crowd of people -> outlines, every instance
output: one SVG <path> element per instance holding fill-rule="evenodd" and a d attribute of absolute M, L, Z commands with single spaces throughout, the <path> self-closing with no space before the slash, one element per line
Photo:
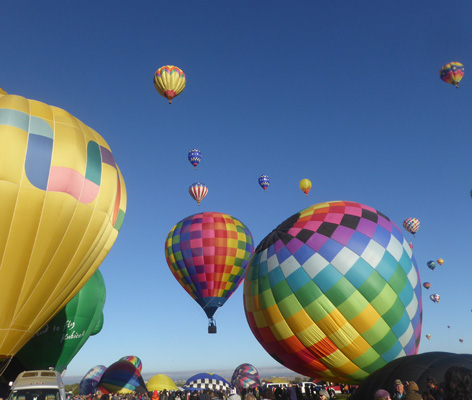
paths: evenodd
<path fill-rule="evenodd" d="M 472 400 L 472 370 L 464 367 L 456 366 L 452 366 L 446 371 L 443 382 L 439 382 L 433 377 L 429 376 L 426 380 L 426 387 L 421 390 L 416 382 L 412 381 L 406 381 L 404 382 L 399 379 L 394 380 L 391 392 L 385 389 L 378 389 L 374 395 L 374 400 Z"/>

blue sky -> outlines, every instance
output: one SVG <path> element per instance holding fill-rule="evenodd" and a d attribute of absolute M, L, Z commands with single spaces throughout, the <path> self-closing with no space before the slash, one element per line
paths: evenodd
<path fill-rule="evenodd" d="M 438 1 L 208 1 L 66 2 L 53 0 L 45 2 L 0 2 L 3 36 L 1 43 L 0 88 L 65 109 L 101 134 L 109 144 L 124 177 L 128 194 L 128 207 L 123 227 L 111 252 L 100 267 L 107 289 L 104 330 L 91 338 L 69 366 L 67 376 L 82 376 L 95 364 L 109 365 L 126 354 L 141 357 L 144 373 L 190 370 L 209 371 L 233 368 L 248 361 L 258 368 L 278 366 L 253 337 L 244 315 L 241 286 L 216 315 L 218 335 L 208 335 L 206 315 L 175 281 L 165 261 L 164 244 L 167 233 L 179 220 L 200 211 L 220 211 L 242 220 L 251 229 L 256 245 L 279 223 L 308 205 L 331 200 L 358 201 L 380 210 L 400 226 L 404 219 L 413 215 L 421 220 L 421 229 L 412 241 L 422 280 L 432 282 L 432 289 L 423 291 L 423 335 L 420 351 L 472 352 L 472 302 L 470 298 L 471 221 L 472 213 L 470 159 L 472 113 L 470 109 L 472 93 L 468 68 L 472 63 L 472 3 L 458 0 L 453 5 Z M 167 64 L 179 66 L 187 75 L 187 88 L 170 106 L 154 89 L 152 79 L 156 69 Z M 439 80 L 439 67 L 450 61 L 461 61 L 467 69 L 459 90 Z M 197 180 L 206 183 L 210 192 L 199 207 L 188 195 L 188 186 Z M 204 157 L 196 172 L 187 160 L 187 151 L 199 148 Z M 301 178 L 309 178 L 314 185 L 308 198 L 297 188 Z M 256 182 L 262 173 L 270 175 L 271 185 L 265 193 Z M 445 264 L 430 272 L 425 262 L 443 257 Z M 442 300 L 436 305 L 427 298 L 437 292 Z"/>

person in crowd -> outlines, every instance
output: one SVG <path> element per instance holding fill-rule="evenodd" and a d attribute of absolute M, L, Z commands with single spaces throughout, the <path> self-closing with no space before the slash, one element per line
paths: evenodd
<path fill-rule="evenodd" d="M 290 383 L 288 386 L 289 400 L 297 400 L 296 390 L 294 386 Z"/>
<path fill-rule="evenodd" d="M 228 400 L 241 400 L 241 396 L 237 393 L 236 389 L 232 389 L 230 394 L 227 399 Z"/>
<path fill-rule="evenodd" d="M 405 391 L 403 383 L 400 379 L 396 379 L 394 382 L 394 394 L 393 392 L 392 400 L 400 400 L 404 399 L 406 394 Z"/>
<path fill-rule="evenodd" d="M 250 392 L 246 394 L 245 399 L 248 400 L 256 400 L 256 398 L 253 393 Z"/>
<path fill-rule="evenodd" d="M 458 366 L 452 366 L 446 371 L 445 375 L 444 396 L 445 400 L 472 400 L 472 370 L 464 367 Z"/>
<path fill-rule="evenodd" d="M 374 394 L 374 400 L 389 400 L 390 398 L 390 393 L 387 391 L 383 389 L 378 389 Z"/>
<path fill-rule="evenodd" d="M 433 397 L 436 400 L 443 400 L 443 397 L 437 381 L 434 377 L 430 376 L 428 376 L 426 380 L 427 385 L 429 390 L 429 392 Z"/>
<path fill-rule="evenodd" d="M 416 382 L 412 381 L 408 381 L 406 384 L 406 391 L 405 400 L 422 400 L 422 396 L 419 391 L 419 388 Z"/>
<path fill-rule="evenodd" d="M 423 400 L 435 400 L 434 398 L 429 391 L 429 390 L 422 392 L 422 396 Z"/>
<path fill-rule="evenodd" d="M 262 392 L 261 396 L 261 400 L 274 400 L 275 398 L 274 393 L 271 388 L 267 388 Z"/>
<path fill-rule="evenodd" d="M 327 390 L 325 389 L 321 389 L 318 394 L 320 399 L 321 400 L 329 400 L 330 398 L 330 396 Z"/>

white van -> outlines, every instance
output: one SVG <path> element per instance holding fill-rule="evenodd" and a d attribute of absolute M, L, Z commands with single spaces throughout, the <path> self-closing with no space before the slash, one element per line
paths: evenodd
<path fill-rule="evenodd" d="M 60 373 L 52 370 L 34 370 L 21 372 L 12 385 L 8 400 L 66 400 L 65 390 Z"/>

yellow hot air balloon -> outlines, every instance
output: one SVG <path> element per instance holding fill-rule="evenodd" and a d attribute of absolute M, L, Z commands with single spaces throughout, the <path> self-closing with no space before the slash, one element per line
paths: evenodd
<path fill-rule="evenodd" d="M 310 192 L 312 185 L 311 181 L 308 179 L 302 179 L 299 184 L 300 189 L 308 196 L 309 191 Z"/>
<path fill-rule="evenodd" d="M 172 99 L 178 96 L 184 89 L 186 85 L 186 78 L 184 72 L 179 68 L 175 66 L 168 65 L 160 68 L 155 72 L 154 79 L 154 85 L 159 94 L 169 100 L 169 104 L 172 104 Z"/>
<path fill-rule="evenodd" d="M 122 224 L 126 208 L 126 190 L 123 178 L 107 143 L 98 133 L 62 109 L 14 95 L 0 94 L 0 235 L 0 280 L 2 288 L 0 307 L 0 374 L 2 363 L 10 358 L 47 322 L 76 295 L 98 268 L 115 241 Z"/>
<path fill-rule="evenodd" d="M 166 375 L 162 374 L 158 374 L 150 378 L 146 385 L 147 390 L 150 391 L 155 391 L 153 390 L 161 391 L 165 390 L 170 391 L 174 391 L 178 390 L 177 386 L 176 385 L 172 379 Z"/>

